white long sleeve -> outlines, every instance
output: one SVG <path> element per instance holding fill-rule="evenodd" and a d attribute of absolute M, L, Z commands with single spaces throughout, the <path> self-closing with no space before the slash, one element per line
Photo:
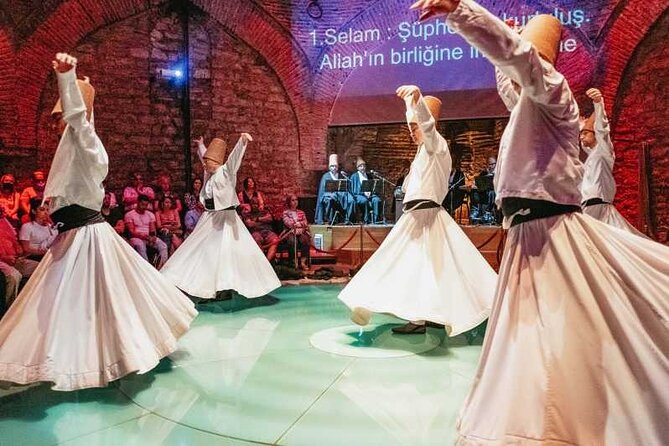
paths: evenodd
<path fill-rule="evenodd" d="M 603 99 L 598 103 L 594 103 L 594 110 L 595 116 L 594 127 L 597 144 L 602 145 L 604 149 L 612 155 L 614 154 L 613 145 L 610 136 L 610 128 L 608 118 L 606 114 L 604 103 Z"/>
<path fill-rule="evenodd" d="M 239 205 L 239 200 L 236 192 L 237 172 L 241 164 L 247 146 L 247 142 L 245 138 L 240 137 L 236 145 L 228 157 L 224 165 L 220 167 L 211 175 L 205 172 L 203 189 L 202 187 L 200 198 L 203 203 L 205 199 L 214 199 L 215 210 L 220 210 Z M 202 160 L 204 153 L 200 147 L 198 152 Z"/>
<path fill-rule="evenodd" d="M 615 197 L 616 191 L 616 186 L 613 174 L 613 168 L 615 160 L 615 155 L 613 145 L 610 136 L 610 129 L 608 119 L 606 115 L 603 99 L 601 102 L 594 104 L 594 109 L 595 117 L 594 124 L 596 143 L 595 147 L 588 155 L 585 165 L 583 180 L 581 188 L 583 202 L 584 201 L 595 198 L 599 198 L 607 202 L 612 203 Z"/>
<path fill-rule="evenodd" d="M 419 148 L 403 183 L 403 189 L 405 193 L 404 202 L 416 200 L 430 200 L 440 204 L 448 192 L 448 183 L 452 162 L 447 142 L 437 130 L 435 120 L 431 115 L 422 95 L 414 106 L 412 99 L 406 100 L 407 116 L 416 116 L 416 121 L 422 132 L 424 141 Z"/>
<path fill-rule="evenodd" d="M 246 150 L 247 146 L 247 141 L 244 137 L 240 137 L 237 143 L 228 157 L 225 164 L 232 173 L 236 174 L 240 166 Z"/>
<path fill-rule="evenodd" d="M 522 40 L 519 35 L 500 20 L 472 0 L 461 0 L 457 9 L 447 17 L 448 24 L 471 44 L 477 48 L 505 75 L 521 87 L 519 96 L 501 140 L 495 179 L 498 206 L 504 197 L 518 197 L 577 205 L 581 203 L 580 185 L 584 168 L 578 157 L 579 110 L 566 80 L 551 64 L 543 60 L 531 43 Z"/>
<path fill-rule="evenodd" d="M 57 75 L 60 98 L 63 109 L 63 117 L 67 125 L 54 156 L 45 188 L 44 197 L 48 199 L 51 213 L 65 206 L 76 204 L 90 209 L 97 210 L 101 208 L 104 192 L 102 184 L 108 172 L 108 156 L 102 143 L 97 136 L 93 124 L 86 119 L 86 109 L 84 101 L 76 81 L 76 74 L 74 69 L 65 73 Z"/>
<path fill-rule="evenodd" d="M 498 67 L 495 68 L 496 84 L 498 94 L 509 112 L 513 111 L 513 109 L 518 102 L 519 98 L 519 95 L 514 86 L 510 78 L 503 73 Z"/>
<path fill-rule="evenodd" d="M 204 164 L 204 155 L 206 152 L 207 148 L 202 141 L 199 141 L 198 144 L 198 156 L 202 164 Z"/>

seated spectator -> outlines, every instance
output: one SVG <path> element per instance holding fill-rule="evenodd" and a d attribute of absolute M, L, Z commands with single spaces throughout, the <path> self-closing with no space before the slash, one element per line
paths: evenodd
<path fill-rule="evenodd" d="M 296 246 L 302 255 L 300 265 L 300 269 L 310 269 L 310 254 L 311 236 L 309 230 L 309 225 L 305 214 L 302 210 L 298 209 L 298 198 L 295 194 L 291 194 L 286 197 L 285 208 L 282 218 L 284 226 L 291 232 L 286 238 L 288 245 L 289 253 L 291 258 L 295 259 L 296 253 Z"/>
<path fill-rule="evenodd" d="M 163 173 L 158 176 L 157 181 L 157 186 L 155 189 L 155 194 L 153 206 L 153 209 L 157 211 L 159 208 L 160 202 L 163 197 L 168 197 L 171 199 L 173 208 L 174 208 L 180 216 L 183 208 L 181 201 L 175 193 L 171 189 L 171 179 L 169 174 Z"/>
<path fill-rule="evenodd" d="M 30 221 L 31 204 L 31 200 L 35 199 L 42 200 L 46 181 L 46 177 L 44 172 L 40 170 L 37 170 L 32 173 L 31 177 L 32 185 L 24 189 L 21 195 L 21 207 L 22 215 L 21 219 L 22 223 L 26 223 Z"/>
<path fill-rule="evenodd" d="M 255 180 L 251 177 L 246 177 L 243 181 L 243 190 L 238 193 L 238 197 L 240 204 L 240 211 L 246 211 L 250 210 L 251 206 L 251 200 L 255 198 L 258 200 L 260 209 L 264 211 L 265 205 L 264 195 L 261 192 L 256 190 L 256 185 Z"/>
<path fill-rule="evenodd" d="M 101 213 L 103 217 L 115 230 L 120 236 L 124 237 L 126 228 L 123 213 L 119 207 L 114 207 L 112 204 L 112 200 L 115 195 L 111 192 L 106 192 L 102 204 Z"/>
<path fill-rule="evenodd" d="M 110 200 L 109 207 L 113 209 L 117 207 L 118 205 L 116 195 L 113 191 L 109 190 L 105 184 L 106 183 L 103 183 L 103 187 L 107 193 L 111 194 L 110 195 Z"/>
<path fill-rule="evenodd" d="M 124 220 L 130 237 L 130 243 L 133 247 L 144 259 L 148 261 L 147 246 L 153 247 L 158 251 L 160 258 L 158 269 L 168 260 L 168 250 L 167 246 L 162 240 L 157 237 L 156 228 L 156 219 L 154 214 L 148 210 L 151 200 L 147 195 L 139 195 L 136 204 L 136 208 L 126 213 Z"/>
<path fill-rule="evenodd" d="M 0 179 L 0 211 L 14 228 L 18 228 L 19 220 L 20 195 L 15 188 L 15 177 L 11 174 L 5 174 Z"/>
<path fill-rule="evenodd" d="M 158 209 L 155 213 L 156 221 L 156 225 L 158 232 L 158 237 L 168 245 L 168 252 L 171 253 L 178 248 L 183 241 L 182 238 L 183 232 L 181 226 L 180 216 L 177 209 L 173 208 L 172 198 L 169 196 L 163 196 L 158 205 Z"/>
<path fill-rule="evenodd" d="M 184 198 L 183 202 L 186 209 L 188 211 L 192 210 L 200 200 L 200 194 L 202 186 L 202 178 L 195 178 L 192 183 L 191 191 L 184 194 Z"/>
<path fill-rule="evenodd" d="M 193 207 L 189 209 L 185 216 L 184 221 L 185 230 L 184 234 L 184 238 L 191 234 L 195 228 L 201 216 L 204 211 L 204 206 L 199 200 L 195 202 Z"/>
<path fill-rule="evenodd" d="M 149 186 L 145 186 L 142 174 L 136 172 L 132 174 L 131 179 L 133 181 L 133 185 L 125 187 L 123 194 L 122 201 L 125 211 L 127 212 L 136 208 L 139 196 L 144 195 L 150 200 L 149 207 L 150 210 L 155 196 L 154 190 Z"/>
<path fill-rule="evenodd" d="M 38 262 L 33 260 L 28 259 L 22 256 L 23 252 L 21 245 L 18 243 L 16 233 L 14 229 L 6 219 L 0 217 L 0 271 L 4 274 L 6 283 L 5 292 L 5 308 L 9 307 L 17 296 L 21 280 L 30 276 L 38 266 Z"/>
<path fill-rule="evenodd" d="M 279 241 L 279 237 L 272 229 L 273 216 L 269 210 L 265 208 L 260 208 L 260 202 L 258 198 L 251 198 L 250 208 L 242 210 L 242 220 L 251 233 L 252 236 L 261 249 L 266 250 L 266 257 L 271 262 L 275 257 Z"/>
<path fill-rule="evenodd" d="M 52 227 L 49 217 L 47 207 L 43 206 L 40 199 L 31 200 L 30 222 L 23 224 L 19 233 L 19 240 L 24 251 L 29 259 L 37 261 L 41 260 L 55 240 L 58 235 L 57 230 Z"/>

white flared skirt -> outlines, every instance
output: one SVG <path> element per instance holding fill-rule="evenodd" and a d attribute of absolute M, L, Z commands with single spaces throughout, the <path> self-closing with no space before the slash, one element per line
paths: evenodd
<path fill-rule="evenodd" d="M 201 217 L 194 230 L 163 267 L 160 272 L 179 288 L 193 296 L 208 299 L 214 298 L 217 291 L 234 290 L 248 298 L 261 297 L 280 287 L 281 283 L 271 265 L 237 214 L 234 210 L 206 211 Z"/>
<path fill-rule="evenodd" d="M 639 236 L 646 237 L 645 235 L 627 221 L 617 210 L 613 204 L 599 204 L 588 206 L 583 209 L 583 213 L 605 223 L 627 231 L 635 234 Z"/>
<path fill-rule="evenodd" d="M 43 381 L 54 383 L 54 390 L 71 390 L 103 386 L 132 372 L 144 373 L 155 367 L 160 359 L 176 350 L 178 337 L 184 333 L 197 313 L 192 302 L 141 257 L 106 223 L 99 223 L 71 230 L 59 235 L 4 318 L 0 322 L 0 380 L 23 384 Z"/>
<path fill-rule="evenodd" d="M 525 222 L 509 230 L 493 310 L 489 320 L 478 371 L 458 421 L 459 445 L 612 445 L 632 445 L 657 446 L 669 444 L 669 282 L 669 247 L 637 236 L 578 213 Z"/>
<path fill-rule="evenodd" d="M 490 312 L 497 279 L 497 275 L 459 226 L 442 207 L 412 211 L 404 214 L 399 220 L 378 249 L 340 293 L 338 297 L 355 312 L 362 308 L 373 313 L 388 313 L 410 321 L 425 320 L 444 324 L 449 335 L 454 336 L 477 326 L 487 318 Z"/>

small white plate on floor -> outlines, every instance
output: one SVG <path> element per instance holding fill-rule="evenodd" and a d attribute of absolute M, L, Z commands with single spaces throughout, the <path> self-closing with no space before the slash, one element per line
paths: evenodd
<path fill-rule="evenodd" d="M 331 328 L 313 334 L 310 338 L 310 343 L 313 347 L 326 352 L 344 356 L 363 358 L 395 358 L 415 355 L 429 351 L 439 346 L 442 340 L 436 335 L 429 331 L 425 334 L 403 335 L 395 334 L 390 330 L 397 324 L 384 324 L 382 325 L 370 325 L 363 327 L 355 325 L 350 325 Z"/>

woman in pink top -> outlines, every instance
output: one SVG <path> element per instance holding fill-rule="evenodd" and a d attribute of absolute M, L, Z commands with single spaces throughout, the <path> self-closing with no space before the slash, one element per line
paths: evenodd
<path fill-rule="evenodd" d="M 4 174 L 0 180 L 0 213 L 3 214 L 14 227 L 18 227 L 18 214 L 20 202 L 20 195 L 15 188 L 15 177 L 11 174 Z"/>
<path fill-rule="evenodd" d="M 131 179 L 134 185 L 125 187 L 123 194 L 122 201 L 126 212 L 136 208 L 139 195 L 145 195 L 150 199 L 150 203 L 152 203 L 155 197 L 155 191 L 149 186 L 144 185 L 142 174 L 136 172 L 132 174 Z"/>
<path fill-rule="evenodd" d="M 285 208 L 282 216 L 282 220 L 285 228 L 291 231 L 287 238 L 290 256 L 294 260 L 296 248 L 300 251 L 302 255 L 300 265 L 300 269 L 310 269 L 310 252 L 311 236 L 309 230 L 309 225 L 304 211 L 298 209 L 298 198 L 295 194 L 291 194 L 286 197 Z"/>
<path fill-rule="evenodd" d="M 158 235 L 168 246 L 171 253 L 181 245 L 183 232 L 178 211 L 174 208 L 172 199 L 165 195 L 159 203 L 159 209 L 155 212 L 156 224 L 158 231 Z"/>

